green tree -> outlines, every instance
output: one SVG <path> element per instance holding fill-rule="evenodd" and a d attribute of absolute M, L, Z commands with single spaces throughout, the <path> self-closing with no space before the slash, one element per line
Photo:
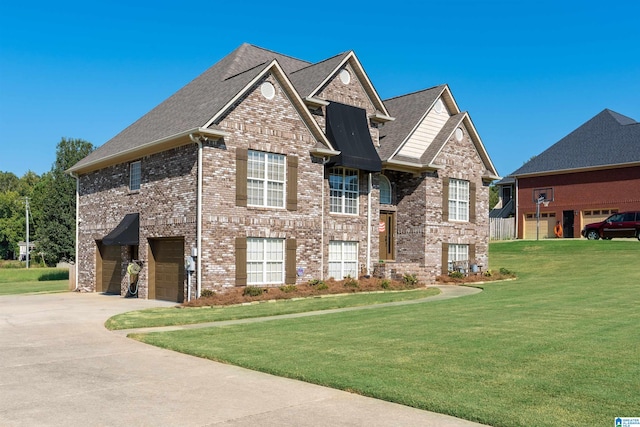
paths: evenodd
<path fill-rule="evenodd" d="M 499 200 L 499 189 L 496 185 L 491 185 L 489 188 L 490 191 L 489 196 L 489 204 L 490 210 L 494 208 L 498 202 Z"/>
<path fill-rule="evenodd" d="M 75 198 L 76 183 L 74 178 L 64 172 L 87 155 L 93 150 L 93 145 L 89 142 L 79 139 L 70 139 L 62 138 L 56 149 L 56 160 L 52 167 L 51 171 L 43 175 L 36 185 L 33 198 L 34 214 L 36 225 L 36 251 L 43 256 L 46 263 L 50 266 L 63 259 L 75 260 L 75 225 L 76 197 Z"/>
<path fill-rule="evenodd" d="M 24 239 L 25 227 L 25 214 L 24 201 L 16 191 L 8 191 L 0 192 L 0 259 L 14 259 L 19 249 L 18 242 Z"/>

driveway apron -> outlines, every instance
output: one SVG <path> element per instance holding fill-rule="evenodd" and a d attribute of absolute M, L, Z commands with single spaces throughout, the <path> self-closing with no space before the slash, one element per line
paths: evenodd
<path fill-rule="evenodd" d="M 103 325 L 106 319 L 121 312 L 174 304 L 153 300 L 129 299 L 92 293 L 61 293 L 0 297 L 0 426 L 363 426 L 478 426 L 471 422 L 323 387 L 210 361 L 147 345 L 106 330 Z"/>

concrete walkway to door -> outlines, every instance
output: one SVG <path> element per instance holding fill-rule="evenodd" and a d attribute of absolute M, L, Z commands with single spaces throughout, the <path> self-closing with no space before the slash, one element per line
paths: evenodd
<path fill-rule="evenodd" d="M 475 426 L 479 424 L 408 407 L 210 361 L 150 346 L 107 331 L 103 326 L 104 321 L 111 316 L 122 312 L 157 306 L 170 306 L 174 304 L 153 300 L 127 299 L 99 294 L 62 293 L 53 294 L 0 297 L 0 426 L 329 426 Z"/>

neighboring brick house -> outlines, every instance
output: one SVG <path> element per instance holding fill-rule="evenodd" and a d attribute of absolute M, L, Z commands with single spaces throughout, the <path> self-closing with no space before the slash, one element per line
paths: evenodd
<path fill-rule="evenodd" d="M 269 286 L 367 274 L 416 273 L 422 280 L 431 281 L 458 260 L 474 260 L 486 266 L 488 251 L 488 184 L 499 177 L 467 113 L 460 112 L 446 85 L 382 102 L 353 51 L 314 64 L 244 44 L 70 169 L 78 182 L 77 248 L 78 288 L 90 291 L 126 294 L 130 278 L 126 268 L 133 259 L 142 261 L 136 284 L 139 297 L 181 301 L 197 297 L 203 289 L 250 285 Z M 193 254 L 195 262 L 184 262 Z"/>
<path fill-rule="evenodd" d="M 640 210 L 640 123 L 610 110 L 605 109 L 562 139 L 496 184 L 500 187 L 501 201 L 491 213 L 492 217 L 506 217 L 512 214 L 516 220 L 517 239 L 555 238 L 553 230 L 557 221 L 562 224 L 564 238 L 581 237 L 580 231 L 586 224 L 601 221 L 613 213 L 631 210 Z"/>

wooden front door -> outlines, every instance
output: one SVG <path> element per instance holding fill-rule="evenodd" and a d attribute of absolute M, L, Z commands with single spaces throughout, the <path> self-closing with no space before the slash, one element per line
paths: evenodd
<path fill-rule="evenodd" d="M 380 212 L 379 229 L 379 260 L 395 260 L 395 212 Z"/>

